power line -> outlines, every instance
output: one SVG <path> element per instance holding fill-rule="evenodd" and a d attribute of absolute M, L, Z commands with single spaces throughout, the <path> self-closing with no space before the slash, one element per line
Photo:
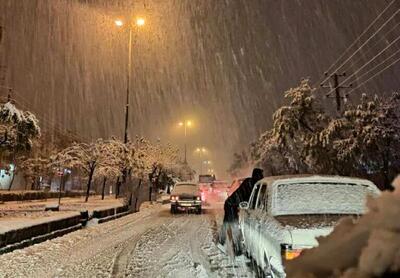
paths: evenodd
<path fill-rule="evenodd" d="M 359 76 L 356 76 L 357 79 L 360 79 L 370 73 L 374 71 L 375 69 L 384 64 L 392 58 L 397 54 L 400 53 L 400 49 L 399 49 L 396 51 L 391 55 L 384 60 L 380 63 L 374 66 L 373 68 Z"/>
<path fill-rule="evenodd" d="M 367 32 L 381 17 L 395 2 L 397 0 L 393 0 L 375 19 L 367 26 L 367 27 L 345 51 L 340 56 L 327 70 L 327 72 L 328 72 L 340 61 L 355 44 L 360 40 L 363 35 L 367 33 Z M 325 79 L 324 83 L 326 81 Z"/>
<path fill-rule="evenodd" d="M 391 17 L 384 22 L 382 26 L 371 35 L 359 48 L 354 51 L 352 55 L 345 60 L 342 64 L 333 71 L 335 72 L 339 70 L 352 58 L 371 40 L 373 38 L 397 15 L 400 11 L 400 7 Z M 329 75 L 328 77 L 324 79 L 321 83 L 325 83 L 330 77 Z M 391 3 L 392 4 L 394 1 Z"/>
<path fill-rule="evenodd" d="M 400 23 L 396 23 L 389 31 L 382 35 L 382 37 L 372 45 L 369 49 L 362 53 L 364 54 L 364 55 L 369 53 L 370 52 L 381 42 L 385 39 L 387 39 L 387 36 L 393 31 L 399 27 Z M 363 59 L 363 57 L 359 57 L 356 61 L 352 62 L 353 65 L 355 65 Z"/>
<path fill-rule="evenodd" d="M 351 75 L 343 81 L 343 83 L 347 82 L 347 81 L 363 69 L 378 57 L 390 47 L 395 43 L 400 40 L 400 36 L 399 36 L 393 41 L 377 54 L 372 58 L 365 64 L 356 71 Z M 332 90 L 326 95 L 330 95 L 334 90 Z M 400 9 L 399 10 L 400 12 Z"/>
<path fill-rule="evenodd" d="M 347 93 L 350 94 L 356 90 L 357 89 L 364 84 L 368 82 L 377 76 L 381 73 L 383 72 L 395 64 L 400 61 L 400 57 L 394 61 L 381 70 L 379 71 L 369 78 L 361 83 L 350 91 Z"/>

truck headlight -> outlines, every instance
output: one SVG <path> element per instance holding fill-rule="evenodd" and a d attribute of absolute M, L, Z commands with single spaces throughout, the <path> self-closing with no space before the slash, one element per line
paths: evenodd
<path fill-rule="evenodd" d="M 178 201 L 179 200 L 179 196 L 172 196 L 171 195 L 170 200 L 174 202 L 174 201 Z"/>

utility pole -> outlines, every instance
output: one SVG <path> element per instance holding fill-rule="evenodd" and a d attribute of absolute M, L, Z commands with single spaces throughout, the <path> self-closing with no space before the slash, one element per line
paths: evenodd
<path fill-rule="evenodd" d="M 327 84 L 323 84 L 322 82 L 321 87 L 324 88 L 329 88 L 332 90 L 325 96 L 330 97 L 331 92 L 333 89 L 335 93 L 336 107 L 337 111 L 340 112 L 342 107 L 342 99 L 346 99 L 347 97 L 346 95 L 344 96 L 341 95 L 341 89 L 351 88 L 353 84 L 347 85 L 349 86 L 344 86 L 340 84 L 339 79 L 341 77 L 345 77 L 346 73 L 339 74 L 335 72 L 328 77 L 333 80 L 333 86 Z M 329 73 L 325 73 L 326 77 Z"/>

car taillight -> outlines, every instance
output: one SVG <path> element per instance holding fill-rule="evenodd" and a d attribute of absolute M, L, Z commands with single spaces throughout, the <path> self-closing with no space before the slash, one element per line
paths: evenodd
<path fill-rule="evenodd" d="M 302 249 L 293 249 L 291 245 L 287 244 L 282 244 L 281 247 L 281 254 L 283 259 L 286 260 L 290 260 L 294 259 L 300 255 L 302 251 Z"/>

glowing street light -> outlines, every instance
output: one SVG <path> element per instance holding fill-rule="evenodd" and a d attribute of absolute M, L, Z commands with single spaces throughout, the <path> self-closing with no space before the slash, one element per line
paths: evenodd
<path fill-rule="evenodd" d="M 117 19 L 116 21 L 115 19 L 115 25 L 119 27 L 122 27 L 124 24 L 122 20 Z"/>
<path fill-rule="evenodd" d="M 184 147 L 184 162 L 186 165 L 187 161 L 187 128 L 190 128 L 192 125 L 192 121 L 188 120 L 184 120 L 186 121 L 180 122 L 177 124 L 181 127 L 184 127 L 184 140 L 185 138 Z"/>
<path fill-rule="evenodd" d="M 145 24 L 145 20 L 142 18 L 137 18 L 136 23 L 138 26 L 143 26 Z"/>
<path fill-rule="evenodd" d="M 209 173 L 210 173 L 209 170 L 209 165 L 210 165 L 213 163 L 209 160 L 204 161 L 203 162 L 206 166 L 206 172 Z"/>
<path fill-rule="evenodd" d="M 204 147 L 197 147 L 195 151 L 195 152 L 199 154 L 200 170 L 199 174 L 201 175 L 203 171 L 203 165 L 202 158 L 202 154 L 205 154 L 207 151 L 208 150 Z"/>

